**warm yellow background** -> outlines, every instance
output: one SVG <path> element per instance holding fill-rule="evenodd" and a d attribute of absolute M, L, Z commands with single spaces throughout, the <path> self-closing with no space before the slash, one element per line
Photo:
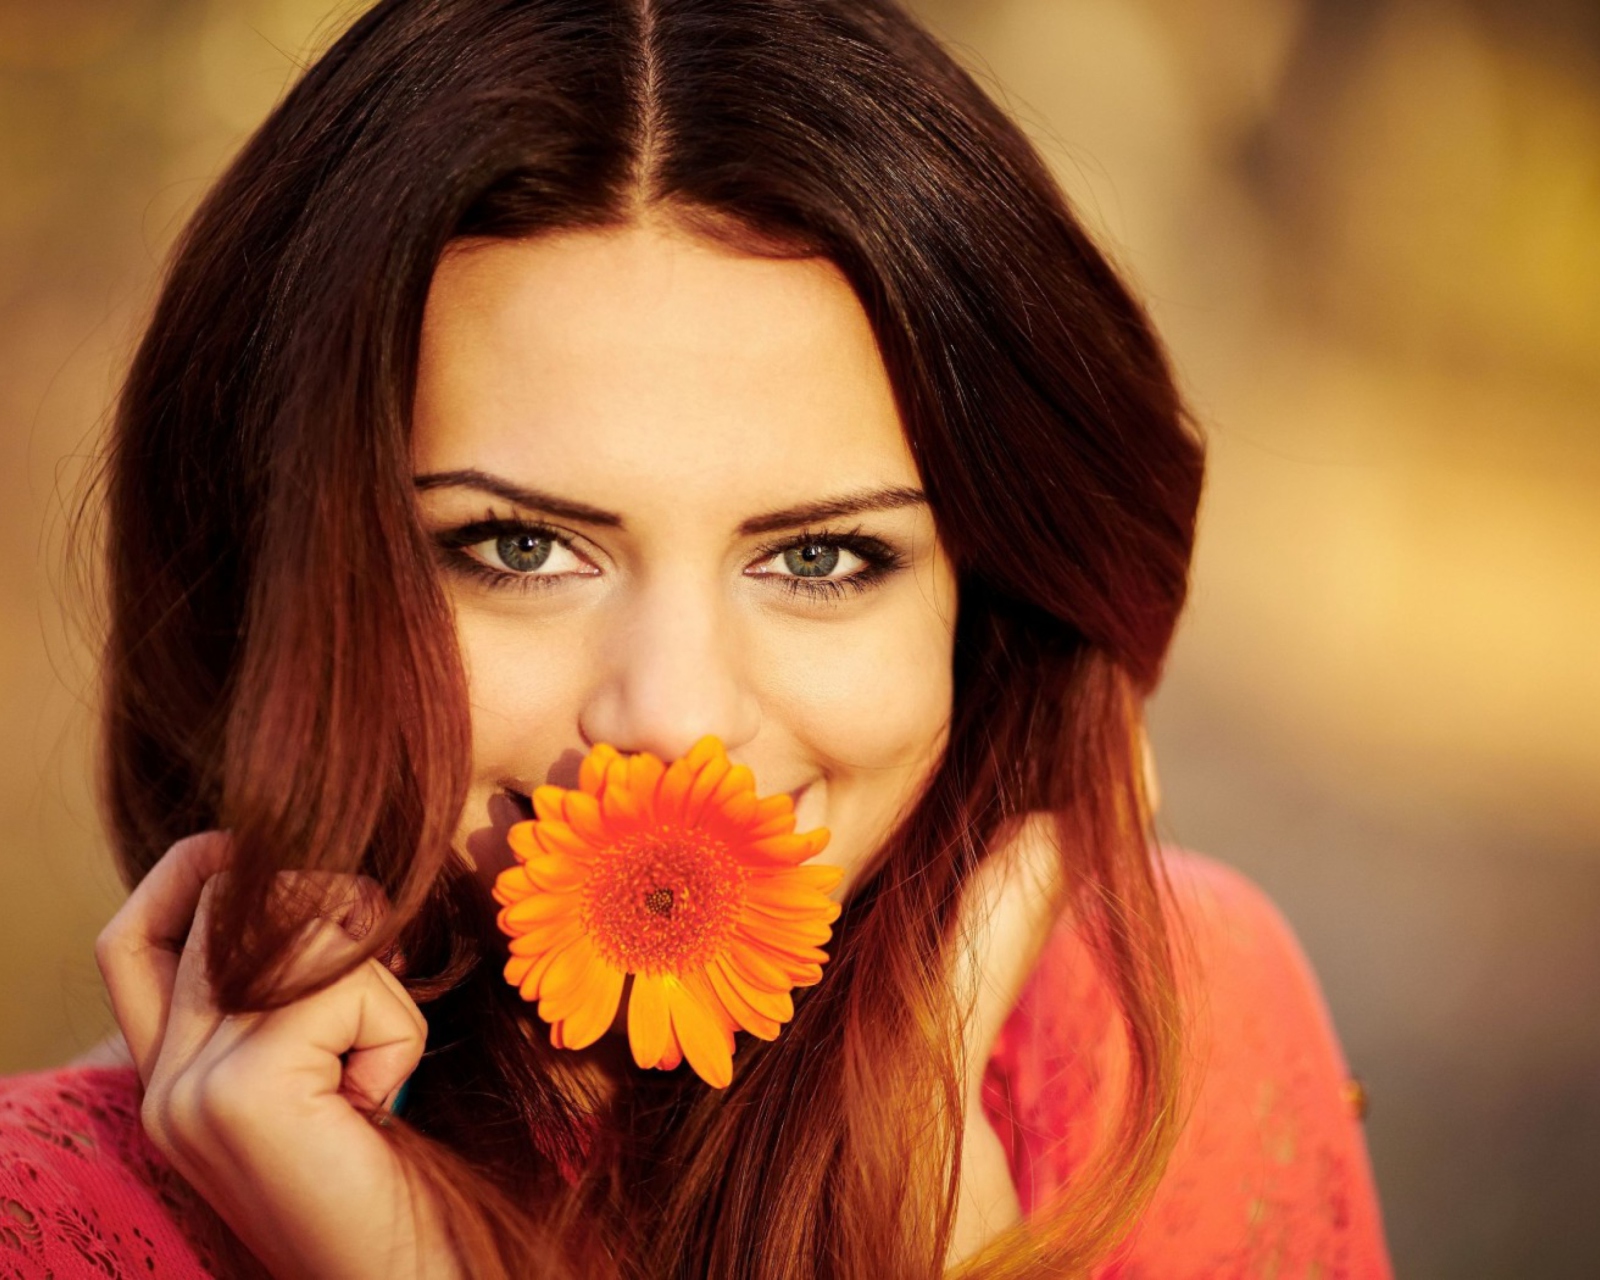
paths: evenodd
<path fill-rule="evenodd" d="M 1284 906 L 1322 975 L 1348 1054 L 1374 1095 L 1369 1135 L 1401 1275 L 1550 1277 L 1594 1274 L 1600 1232 L 1600 648 L 1600 8 L 1577 0 L 926 0 L 917 6 L 1027 123 L 1089 221 L 1150 301 L 1211 440 L 1212 466 L 1191 610 L 1153 717 L 1171 835 L 1244 867 Z M 107 1025 L 88 945 L 119 897 L 94 820 L 86 743 L 93 671 L 64 616 L 63 523 L 166 248 L 209 181 L 303 63 L 361 7 L 305 0 L 0 0 L 0 833 L 0 1071 L 63 1061 Z"/>

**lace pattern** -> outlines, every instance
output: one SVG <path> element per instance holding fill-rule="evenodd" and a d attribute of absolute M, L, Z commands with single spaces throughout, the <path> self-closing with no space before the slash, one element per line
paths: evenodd
<path fill-rule="evenodd" d="M 133 1070 L 116 1068 L 65 1068 L 57 1071 L 0 1080 L 0 1280 L 89 1277 L 120 1280 L 152 1276 L 181 1280 L 218 1274 L 203 1239 L 214 1217 L 145 1139 L 139 1120 L 138 1080 Z M 197 1238 L 191 1238 L 178 1226 L 191 1223 Z"/>

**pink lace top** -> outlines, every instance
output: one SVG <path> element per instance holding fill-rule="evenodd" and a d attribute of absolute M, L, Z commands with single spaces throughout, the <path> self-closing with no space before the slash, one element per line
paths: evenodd
<path fill-rule="evenodd" d="M 1263 894 L 1240 874 L 1195 855 L 1169 855 L 1168 862 L 1188 919 L 1202 982 L 1193 1032 L 1199 1085 L 1189 1121 L 1153 1203 L 1125 1247 L 1098 1272 L 1098 1280 L 1256 1280 L 1387 1280 L 1391 1277 L 1372 1178 L 1343 1057 L 1314 979 L 1287 925 Z M 180 1280 L 215 1274 L 205 1243 L 218 1228 L 213 1215 L 145 1140 L 138 1119 L 139 1085 L 132 1069 L 79 1066 L 0 1080 L 0 1280 L 159 1277 Z M 1073 1174 L 1095 1142 L 1115 1068 L 1113 1007 L 1071 931 L 1062 926 L 1052 937 L 1002 1034 L 985 1077 L 984 1105 L 1005 1146 L 1023 1210 L 1031 1215 Z"/>

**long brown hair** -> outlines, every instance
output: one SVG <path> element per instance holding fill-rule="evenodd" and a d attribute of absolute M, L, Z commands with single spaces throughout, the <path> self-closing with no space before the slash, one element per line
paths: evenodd
<path fill-rule="evenodd" d="M 1054 1276 L 1087 1270 L 1145 1203 L 1175 1135 L 1181 1041 L 1171 946 L 1136 763 L 1140 700 L 1154 685 L 1185 593 L 1203 457 L 1148 319 L 1080 227 L 1036 152 L 971 78 L 891 0 L 381 0 L 309 69 L 247 143 L 183 233 L 119 401 L 105 481 L 109 610 L 103 765 L 107 817 L 124 878 L 135 883 L 177 838 L 207 827 L 232 831 L 238 868 L 215 911 L 214 986 L 227 1009 L 264 1008 L 304 993 L 274 988 L 304 911 L 270 892 L 281 869 L 360 871 L 381 881 L 394 905 L 367 954 L 398 944 L 431 1036 L 397 1140 L 421 1180 L 446 1200 L 471 1275 L 933 1277 L 943 1270 L 958 1188 L 961 1107 L 949 973 L 962 886 L 1024 814 L 1053 812 L 1076 925 L 1120 1008 L 1129 1062 L 1120 1126 L 1062 1200 L 989 1248 L 972 1268 L 982 1276 Z M 960 592 L 953 714 L 944 758 L 838 922 L 832 962 L 776 1042 L 742 1041 L 729 1089 L 708 1091 L 689 1072 L 624 1074 L 624 1088 L 601 1094 L 599 1054 L 552 1051 L 499 971 L 492 907 L 450 851 L 469 768 L 468 710 L 451 621 L 413 505 L 408 427 L 422 311 L 433 269 L 450 239 L 625 224 L 647 210 L 751 252 L 823 255 L 844 271 L 871 318 Z"/>

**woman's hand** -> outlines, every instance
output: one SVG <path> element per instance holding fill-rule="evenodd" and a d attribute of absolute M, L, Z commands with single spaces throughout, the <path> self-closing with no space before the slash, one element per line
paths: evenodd
<path fill-rule="evenodd" d="M 427 1195 L 408 1181 L 406 1167 L 372 1122 L 421 1059 L 427 1023 L 393 974 L 371 958 L 328 987 L 271 1012 L 224 1016 L 216 1007 L 207 975 L 206 947 L 209 907 L 230 854 L 227 835 L 211 831 L 178 842 L 151 870 L 97 940 L 96 955 L 121 1029 L 145 1087 L 142 1121 L 153 1142 L 275 1276 L 324 1278 L 458 1276 L 448 1232 Z M 342 876 L 329 915 L 314 920 L 283 980 L 293 982 L 357 950 L 356 936 L 386 904 L 375 882 Z M 292 892 L 299 877 L 286 873 L 281 888 Z"/>

